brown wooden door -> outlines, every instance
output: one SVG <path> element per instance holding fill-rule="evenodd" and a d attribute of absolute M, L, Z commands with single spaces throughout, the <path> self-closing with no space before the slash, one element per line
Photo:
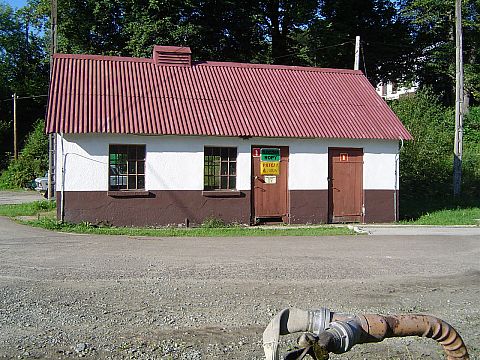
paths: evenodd
<path fill-rule="evenodd" d="M 288 222 L 288 186 L 287 182 L 288 176 L 288 161 L 289 151 L 288 147 L 282 146 L 252 146 L 252 187 L 253 191 L 252 202 L 252 222 L 257 223 L 263 221 L 281 220 L 286 223 Z M 273 175 L 261 174 L 261 164 L 260 148 L 275 148 L 280 149 L 280 154 L 279 175 Z"/>
<path fill-rule="evenodd" d="M 329 221 L 333 223 L 342 222 L 363 222 L 363 181 L 363 150 L 354 148 L 329 148 Z"/>

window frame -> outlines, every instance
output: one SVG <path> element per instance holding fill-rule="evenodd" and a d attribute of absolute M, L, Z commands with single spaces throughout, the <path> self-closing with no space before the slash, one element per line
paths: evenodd
<path fill-rule="evenodd" d="M 238 149 L 234 146 L 204 146 L 203 173 L 203 190 L 205 194 L 227 192 L 237 192 L 237 177 Z"/>
<path fill-rule="evenodd" d="M 115 144 L 109 144 L 108 153 L 108 191 L 113 193 L 120 192 L 127 192 L 129 193 L 145 191 L 146 187 L 145 177 L 146 153 L 146 144 Z M 112 185 L 112 179 L 117 179 L 114 182 L 118 185 Z M 134 182 L 134 186 L 130 185 L 133 180 Z M 143 187 L 138 185 L 143 183 Z M 114 158 L 112 162 L 112 154 Z M 121 182 L 120 186 L 117 184 Z M 141 156 L 143 152 L 143 157 Z"/>

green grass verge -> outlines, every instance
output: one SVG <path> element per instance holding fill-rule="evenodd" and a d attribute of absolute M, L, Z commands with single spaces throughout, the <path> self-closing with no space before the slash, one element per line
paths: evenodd
<path fill-rule="evenodd" d="M 0 205 L 0 216 L 7 216 L 16 219 L 19 223 L 51 230 L 76 233 L 108 235 L 144 236 L 157 237 L 221 237 L 294 236 L 311 236 L 354 235 L 354 232 L 346 227 L 321 226 L 315 227 L 291 227 L 287 226 L 278 228 L 260 227 L 228 226 L 223 226 L 219 223 L 217 228 L 213 226 L 217 223 L 210 219 L 205 223 L 203 227 L 193 228 L 147 228 L 125 227 L 98 226 L 87 223 L 76 224 L 60 223 L 55 219 L 55 213 L 51 210 L 55 210 L 55 202 L 43 201 L 36 201 L 38 202 L 14 205 Z M 32 219 L 25 219 L 25 217 L 32 217 Z"/>
<path fill-rule="evenodd" d="M 284 236 L 316 236 L 339 235 L 352 235 L 356 233 L 346 227 L 334 227 L 326 226 L 322 227 L 300 228 L 288 227 L 282 228 L 248 227 L 236 226 L 216 228 L 145 228 L 96 226 L 89 224 L 61 224 L 54 220 L 47 218 L 31 221 L 21 221 L 34 227 L 40 227 L 52 230 L 67 232 L 108 235 L 146 236 L 157 237 L 233 237 Z"/>
<path fill-rule="evenodd" d="M 420 216 L 418 219 L 414 220 L 406 221 L 402 221 L 403 224 L 426 225 L 480 225 L 480 208 L 475 207 L 473 208 L 468 208 L 450 209 L 434 211 Z"/>
<path fill-rule="evenodd" d="M 54 210 L 56 206 L 54 201 L 49 201 L 46 200 L 42 201 L 37 201 L 29 203 L 19 204 L 4 205 L 0 205 L 0 216 L 14 217 L 23 216 L 36 216 L 42 213 L 48 212 Z"/>

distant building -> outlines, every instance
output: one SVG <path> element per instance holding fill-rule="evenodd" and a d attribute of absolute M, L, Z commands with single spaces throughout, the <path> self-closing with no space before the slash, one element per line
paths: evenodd
<path fill-rule="evenodd" d="M 381 83 L 377 85 L 376 90 L 379 95 L 386 100 L 396 100 L 405 95 L 412 94 L 416 92 L 418 88 L 418 83 L 414 82 L 409 86 L 400 86 L 395 82 L 390 82 L 386 83 Z"/>

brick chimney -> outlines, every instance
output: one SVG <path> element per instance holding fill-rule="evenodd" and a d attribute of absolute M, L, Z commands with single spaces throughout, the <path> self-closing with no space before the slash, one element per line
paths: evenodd
<path fill-rule="evenodd" d="M 190 66 L 191 66 L 191 51 L 189 47 L 167 46 L 161 46 L 155 45 L 153 49 L 153 59 L 156 65 L 162 65 Z"/>

